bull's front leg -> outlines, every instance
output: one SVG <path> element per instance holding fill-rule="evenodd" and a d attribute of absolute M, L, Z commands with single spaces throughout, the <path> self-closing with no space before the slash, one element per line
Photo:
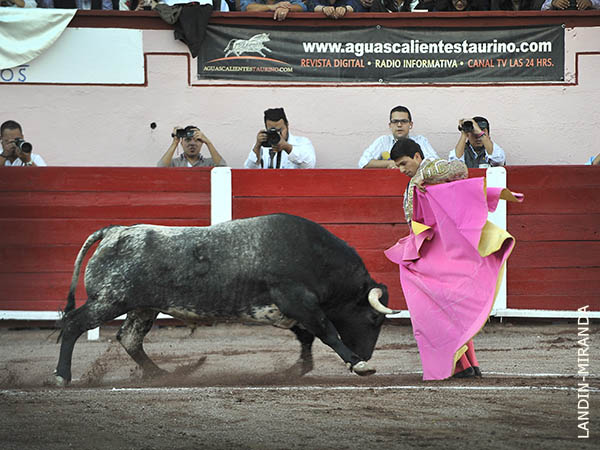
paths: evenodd
<path fill-rule="evenodd" d="M 368 362 L 364 361 L 347 347 L 342 341 L 335 327 L 322 310 L 317 299 L 316 295 L 306 289 L 305 287 L 295 285 L 286 289 L 282 288 L 272 288 L 270 293 L 273 299 L 278 299 L 276 303 L 283 314 L 298 321 L 307 330 L 335 351 L 352 371 L 359 375 L 370 375 L 376 372 L 375 368 L 371 366 Z"/>
<path fill-rule="evenodd" d="M 325 323 L 323 334 L 316 334 L 316 336 L 320 338 L 323 343 L 331 347 L 346 363 L 347 367 L 358 375 L 365 376 L 374 374 L 376 370 L 368 361 L 364 361 L 357 355 L 345 346 L 341 340 L 335 327 L 325 316 L 326 323 Z"/>

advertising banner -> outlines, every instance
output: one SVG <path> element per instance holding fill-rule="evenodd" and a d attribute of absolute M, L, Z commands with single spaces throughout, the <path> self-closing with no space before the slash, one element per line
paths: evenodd
<path fill-rule="evenodd" d="M 560 26 L 505 28 L 451 29 L 402 29 L 377 27 L 365 28 L 302 28 L 298 27 L 262 29 L 247 27 L 210 25 L 198 59 L 198 79 L 254 80 L 299 82 L 432 83 L 523 82 L 560 81 L 564 80 L 564 28 Z"/>

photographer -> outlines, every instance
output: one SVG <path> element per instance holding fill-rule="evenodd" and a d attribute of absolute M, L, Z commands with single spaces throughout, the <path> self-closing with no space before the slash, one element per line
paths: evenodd
<path fill-rule="evenodd" d="M 0 126 L 0 136 L 2 143 L 2 152 L 0 155 L 0 166 L 46 166 L 45 162 L 41 156 L 32 152 L 32 145 L 25 141 L 20 124 L 12 120 L 8 120 Z"/>
<path fill-rule="evenodd" d="M 289 133 L 288 122 L 283 108 L 274 108 L 265 110 L 264 117 L 265 129 L 258 132 L 255 144 L 244 165 L 245 168 L 279 168 L 283 169 L 314 168 L 316 164 L 316 158 L 315 151 L 311 142 L 308 138 L 295 136 Z"/>
<path fill-rule="evenodd" d="M 461 134 L 455 149 L 451 150 L 449 154 L 449 161 L 460 160 L 464 162 L 468 168 L 472 168 L 496 166 L 504 166 L 506 162 L 505 154 L 502 148 L 492 141 L 489 132 L 489 122 L 483 117 L 477 116 L 469 119 L 467 118 L 459 120 L 458 129 Z"/>
<path fill-rule="evenodd" d="M 586 164 L 587 165 L 595 165 L 600 166 L 600 154 L 598 154 L 598 155 L 594 157 L 595 156 L 590 157 L 590 158 Z"/>
<path fill-rule="evenodd" d="M 212 143 L 199 128 L 190 125 L 184 128 L 179 127 L 175 127 L 171 135 L 173 139 L 171 144 L 165 153 L 157 163 L 157 167 L 203 167 L 226 166 L 226 162 L 218 152 Z M 201 154 L 202 144 L 206 144 L 210 154 L 211 158 L 204 158 Z M 183 153 L 176 157 L 173 156 L 180 142 L 183 149 Z"/>

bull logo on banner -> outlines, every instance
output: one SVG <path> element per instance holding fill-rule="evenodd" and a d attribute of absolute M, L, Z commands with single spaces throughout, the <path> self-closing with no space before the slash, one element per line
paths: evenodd
<path fill-rule="evenodd" d="M 266 56 L 263 52 L 263 50 L 273 52 L 263 44 L 270 41 L 268 33 L 259 33 L 246 40 L 242 39 L 231 39 L 224 50 L 225 57 L 227 57 L 233 53 L 236 56 L 246 53 L 258 53 L 264 57 Z"/>

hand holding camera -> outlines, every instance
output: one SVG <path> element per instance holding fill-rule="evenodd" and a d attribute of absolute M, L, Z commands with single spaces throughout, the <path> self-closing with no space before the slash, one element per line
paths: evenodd
<path fill-rule="evenodd" d="M 267 147 L 271 148 L 273 147 L 277 147 L 278 145 L 281 141 L 281 136 L 279 132 L 276 128 L 270 128 L 264 132 L 265 135 L 262 144 L 263 147 Z"/>
<path fill-rule="evenodd" d="M 15 157 L 21 159 L 25 163 L 30 163 L 31 161 L 32 144 L 28 142 L 21 138 L 14 138 L 4 149 L 2 152 L 2 156 L 6 159 L 10 159 L 12 161 Z"/>
<path fill-rule="evenodd" d="M 285 142 L 279 132 L 277 128 L 271 128 L 267 130 L 260 130 L 257 134 L 256 142 L 255 147 L 255 151 L 258 151 L 261 147 L 270 148 L 274 148 L 275 151 L 279 151 L 281 150 L 280 146 Z"/>
<path fill-rule="evenodd" d="M 15 144 L 20 151 L 24 153 L 31 153 L 32 151 L 32 144 L 20 138 L 16 138 L 14 141 Z"/>
<path fill-rule="evenodd" d="M 183 128 L 179 127 L 175 127 L 171 135 L 174 139 L 190 138 L 194 136 L 196 130 L 192 129 L 187 128 L 189 127 Z"/>
<path fill-rule="evenodd" d="M 465 134 L 468 133 L 480 134 L 483 132 L 482 131 L 479 125 L 476 120 L 470 119 L 465 119 L 467 118 L 459 120 L 458 130 Z"/>

